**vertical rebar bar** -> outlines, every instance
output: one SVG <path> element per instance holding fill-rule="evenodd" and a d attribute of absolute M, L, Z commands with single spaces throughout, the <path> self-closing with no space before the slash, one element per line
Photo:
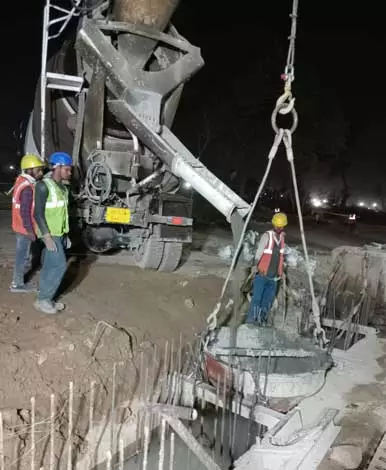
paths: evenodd
<path fill-rule="evenodd" d="M 112 464 L 112 454 L 110 450 L 106 452 L 106 470 L 111 470 Z"/>
<path fill-rule="evenodd" d="M 212 458 L 215 458 L 217 440 L 218 428 L 218 416 L 219 404 L 220 384 L 220 376 L 218 373 L 216 383 L 216 390 L 215 407 L 214 428 L 213 433 L 212 454 Z"/>
<path fill-rule="evenodd" d="M 233 396 L 235 388 L 235 366 L 234 359 L 233 355 L 231 361 L 229 361 L 230 366 L 230 374 L 231 374 L 230 378 L 229 383 L 228 412 L 228 454 L 232 462 L 232 457 L 231 453 L 232 447 L 232 437 L 233 427 L 232 425 L 233 421 L 232 408 L 233 400 Z"/>
<path fill-rule="evenodd" d="M 147 406 L 149 403 L 149 367 L 147 363 L 146 364 L 145 368 L 144 383 L 144 402 Z"/>
<path fill-rule="evenodd" d="M 203 387 L 202 390 L 201 405 L 200 424 L 200 439 L 202 439 L 204 435 L 204 411 L 206 406 L 205 393 L 205 387 Z"/>
<path fill-rule="evenodd" d="M 238 403 L 240 383 L 240 367 L 238 363 L 236 370 L 236 381 L 235 402 L 235 407 L 233 419 L 233 424 L 232 437 L 231 448 L 230 452 L 232 459 L 233 462 L 234 458 L 234 452 L 236 437 L 237 428 L 238 410 Z"/>
<path fill-rule="evenodd" d="M 173 372 L 174 370 L 174 339 L 171 340 L 170 358 L 170 372 Z"/>
<path fill-rule="evenodd" d="M 144 394 L 142 386 L 142 382 L 144 365 L 144 354 L 141 350 L 140 357 L 140 368 L 138 380 L 138 387 L 140 398 L 140 405 L 138 409 L 136 419 L 136 455 L 138 456 L 140 452 L 142 445 L 142 427 L 143 413 L 140 408 L 140 406 L 144 404 Z"/>
<path fill-rule="evenodd" d="M 51 393 L 50 400 L 50 467 L 49 465 L 50 470 L 53 470 L 55 462 L 54 463 L 55 443 L 55 395 Z"/>
<path fill-rule="evenodd" d="M 283 325 L 284 326 L 286 322 L 287 310 L 287 282 L 286 275 L 284 272 L 282 277 L 283 283 L 283 315 L 282 319 Z"/>
<path fill-rule="evenodd" d="M 266 362 L 265 375 L 264 381 L 263 398 L 266 403 L 267 400 L 267 394 L 268 380 L 270 368 L 272 349 L 272 344 L 271 342 L 269 349 L 268 357 Z M 257 432 L 257 434 L 260 440 L 262 433 L 262 428 L 261 423 L 258 423 Z"/>
<path fill-rule="evenodd" d="M 173 403 L 173 404 L 177 405 L 179 403 L 182 385 L 182 369 L 181 371 L 182 365 L 182 333 L 180 333 L 179 339 L 179 343 L 177 357 L 177 369 L 178 377 L 177 388 Z"/>
<path fill-rule="evenodd" d="M 174 468 L 174 464 L 175 446 L 175 434 L 176 433 L 172 432 L 170 438 L 170 446 L 169 465 L 169 470 L 173 470 Z"/>
<path fill-rule="evenodd" d="M 221 426 L 220 447 L 220 454 L 222 459 L 223 459 L 224 451 L 224 447 L 225 427 L 226 407 L 227 401 L 227 392 L 226 394 L 227 385 L 226 370 L 224 370 L 223 387 L 223 399 L 222 420 Z"/>
<path fill-rule="evenodd" d="M 251 434 L 252 420 L 254 423 L 254 417 L 255 409 L 259 400 L 260 396 L 260 379 L 261 363 L 262 355 L 260 351 L 259 356 L 257 363 L 257 371 L 254 375 L 255 385 L 254 393 L 252 401 L 252 405 L 250 411 L 248 424 L 247 439 L 247 443 L 246 450 L 248 450 L 251 444 L 252 432 Z"/>
<path fill-rule="evenodd" d="M 346 333 L 344 339 L 344 351 L 347 351 L 348 347 L 349 349 L 351 338 L 352 332 L 353 312 L 355 307 L 354 306 L 354 302 L 352 299 L 351 304 L 351 308 L 349 311 L 349 320 L 347 326 Z"/>
<path fill-rule="evenodd" d="M 269 352 L 267 362 L 265 373 L 265 377 L 263 395 L 264 399 L 266 400 L 267 389 L 268 385 L 268 380 L 270 367 L 272 350 L 272 344 L 270 344 Z"/>
<path fill-rule="evenodd" d="M 167 403 L 170 404 L 172 399 L 173 388 L 174 370 L 174 340 L 172 339 L 170 347 L 170 359 L 169 368 L 168 389 L 168 394 Z"/>
<path fill-rule="evenodd" d="M 145 412 L 144 423 L 144 442 L 143 453 L 142 470 L 147 470 L 148 458 L 150 439 L 150 431 L 149 422 L 150 418 L 149 414 L 146 410 Z"/>
<path fill-rule="evenodd" d="M 167 340 L 165 343 L 164 359 L 163 370 L 163 387 L 164 391 L 162 395 L 162 400 L 167 400 L 168 388 L 168 350 L 169 344 Z"/>
<path fill-rule="evenodd" d="M 72 380 L 69 384 L 69 398 L 68 419 L 68 451 L 67 470 L 71 470 L 72 468 L 72 438 L 73 416 L 73 383 Z"/>
<path fill-rule="evenodd" d="M 89 409 L 89 431 L 91 431 L 93 427 L 94 408 L 95 394 L 95 381 L 92 381 L 90 385 L 90 390 Z"/>
<path fill-rule="evenodd" d="M 146 405 L 143 414 L 143 429 L 141 429 L 141 433 L 143 436 L 143 448 L 144 446 L 143 455 L 143 470 L 147 469 L 149 447 L 150 443 L 150 427 L 152 410 L 150 406 L 150 411 L 148 411 L 148 402 L 149 404 L 148 395 L 149 369 L 148 361 L 146 357 L 144 368 L 144 401 L 141 403 Z"/>
<path fill-rule="evenodd" d="M 115 450 L 114 440 L 115 436 L 115 431 L 116 411 L 116 407 L 115 403 L 116 399 L 116 376 L 117 364 L 115 363 L 114 362 L 113 367 L 112 386 L 111 407 L 111 416 L 110 437 L 110 449 L 113 454 L 114 454 Z"/>
<path fill-rule="evenodd" d="M 153 402 L 155 398 L 155 393 L 157 382 L 157 366 L 158 350 L 157 345 L 154 345 L 153 358 L 152 370 L 151 379 L 152 394 L 151 401 Z"/>
<path fill-rule="evenodd" d="M 89 453 L 89 469 L 93 468 L 93 460 L 94 462 L 93 455 L 93 450 L 94 450 L 90 441 L 92 436 L 93 422 L 94 416 L 94 412 L 95 390 L 95 381 L 91 381 L 90 386 L 89 408 L 89 426 L 88 433 L 90 437 L 89 444 L 88 455 Z"/>
<path fill-rule="evenodd" d="M 169 378 L 170 374 L 169 351 L 169 342 L 165 340 L 164 355 L 163 372 L 162 376 L 161 399 L 162 402 L 169 403 L 170 385 Z M 157 428 L 159 429 L 159 438 L 161 438 L 161 428 Z M 173 347 L 173 343 L 171 344 L 171 351 Z M 166 424 L 167 428 L 168 426 L 167 422 Z M 159 415 L 158 417 L 159 420 Z"/>
<path fill-rule="evenodd" d="M 0 414 L 0 470 L 5 470 L 4 465 L 4 434 L 3 417 L 1 411 Z"/>
<path fill-rule="evenodd" d="M 157 399 L 156 395 L 157 377 L 157 353 L 158 351 L 156 343 L 154 346 L 153 355 L 152 367 L 151 376 L 151 381 L 150 385 L 151 389 L 151 393 L 150 400 L 153 405 Z M 151 429 L 152 429 L 159 424 L 158 421 L 159 417 L 158 413 L 153 413 L 151 417 L 151 423 L 150 425 Z"/>
<path fill-rule="evenodd" d="M 31 401 L 31 470 L 35 470 L 35 397 L 32 397 L 30 401 Z"/>
<path fill-rule="evenodd" d="M 159 457 L 159 461 L 158 470 L 162 470 L 164 469 L 165 451 L 165 444 L 166 424 L 166 420 L 162 417 L 161 424 L 161 437 L 160 442 Z"/>
<path fill-rule="evenodd" d="M 119 470 L 123 470 L 124 468 L 124 444 L 122 439 L 120 439 L 119 442 Z"/>

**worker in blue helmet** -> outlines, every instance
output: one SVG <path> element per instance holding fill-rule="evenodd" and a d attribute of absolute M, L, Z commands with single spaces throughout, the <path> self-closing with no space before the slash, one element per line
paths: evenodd
<path fill-rule="evenodd" d="M 64 309 L 64 304 L 55 301 L 55 297 L 66 271 L 67 264 L 65 250 L 71 246 L 68 237 L 69 229 L 69 215 L 68 211 L 69 193 L 66 183 L 71 179 L 73 161 L 70 155 L 64 152 L 55 152 L 49 157 L 50 173 L 35 185 L 34 215 L 37 226 L 37 234 L 43 240 L 45 247 L 43 258 L 38 295 L 35 305 L 36 309 L 47 314 L 56 314 Z"/>

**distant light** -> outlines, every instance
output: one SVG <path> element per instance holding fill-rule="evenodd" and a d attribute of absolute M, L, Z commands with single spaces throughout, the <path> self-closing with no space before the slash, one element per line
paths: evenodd
<path fill-rule="evenodd" d="M 15 166 L 13 165 L 9 165 L 9 170 L 13 171 L 14 169 L 15 171 Z"/>
<path fill-rule="evenodd" d="M 328 200 L 327 199 L 323 199 L 322 203 L 323 202 L 325 204 L 329 203 L 328 202 Z"/>
<path fill-rule="evenodd" d="M 285 196 L 282 194 L 280 194 L 280 198 L 283 198 Z"/>
<path fill-rule="evenodd" d="M 185 189 L 190 189 L 192 185 L 190 183 L 186 182 L 185 181 L 183 185 Z"/>
<path fill-rule="evenodd" d="M 275 213 L 279 213 L 280 212 L 280 208 L 275 208 Z"/>
<path fill-rule="evenodd" d="M 376 208 L 378 204 L 375 202 L 373 204 L 372 202 L 372 207 L 375 208 Z"/>
<path fill-rule="evenodd" d="M 312 205 L 315 207 L 320 207 L 322 205 L 322 201 L 321 200 L 317 198 L 313 198 L 311 201 Z"/>
<path fill-rule="evenodd" d="M 359 204 L 360 207 L 362 207 L 366 204 L 362 201 L 360 201 Z"/>

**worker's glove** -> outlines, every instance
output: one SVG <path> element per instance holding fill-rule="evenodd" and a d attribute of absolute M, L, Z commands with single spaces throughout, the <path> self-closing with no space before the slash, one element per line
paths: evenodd
<path fill-rule="evenodd" d="M 53 239 L 50 234 L 46 234 L 45 236 L 44 234 L 43 240 L 47 249 L 48 250 L 54 252 L 58 251 L 57 250 L 57 247 L 54 240 Z"/>
<path fill-rule="evenodd" d="M 65 249 L 69 250 L 71 248 L 72 244 L 71 240 L 69 236 L 65 236 L 64 243 L 64 245 Z"/>

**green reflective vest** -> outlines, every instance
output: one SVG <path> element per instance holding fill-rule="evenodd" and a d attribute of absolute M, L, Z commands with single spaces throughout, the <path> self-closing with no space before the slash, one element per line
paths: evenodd
<path fill-rule="evenodd" d="M 50 235 L 59 237 L 69 233 L 68 199 L 68 189 L 64 186 L 58 184 L 50 178 L 43 178 L 49 192 L 46 203 L 45 210 L 45 216 Z"/>

